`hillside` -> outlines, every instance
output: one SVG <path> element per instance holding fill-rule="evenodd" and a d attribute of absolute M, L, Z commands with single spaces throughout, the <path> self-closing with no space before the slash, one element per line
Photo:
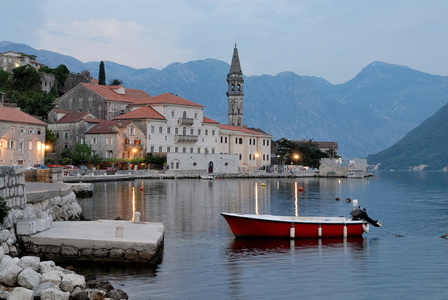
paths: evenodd
<path fill-rule="evenodd" d="M 283 72 L 276 75 L 246 76 L 244 85 L 244 123 L 251 127 L 258 127 L 273 135 L 275 140 L 284 137 L 292 140 L 305 139 L 312 139 L 316 141 L 337 141 L 339 145 L 339 152 L 344 158 L 365 157 L 370 153 L 375 153 L 389 147 L 448 102 L 448 77 L 431 75 L 414 70 L 407 67 L 373 61 L 351 80 L 343 84 L 333 85 L 321 78 L 298 75 L 292 72 Z M 152 95 L 170 92 L 205 106 L 205 115 L 222 123 L 227 123 L 227 113 L 228 105 L 226 96 L 227 86 L 226 78 L 230 68 L 229 63 L 212 59 L 206 59 L 185 63 L 174 63 L 161 70 L 151 69 L 136 69 L 111 62 L 105 61 L 106 81 L 117 78 L 123 81 L 125 87 L 141 89 Z M 94 78 L 98 76 L 99 62 L 82 63 L 74 58 L 42 50 L 37 50 L 25 45 L 6 42 L 0 42 L 0 53 L 11 50 L 37 55 L 37 61 L 53 67 L 64 64 L 73 72 L 89 71 Z M 240 60 L 244 73 L 244 59 Z M 233 50 L 229 49 L 229 62 Z"/>
<path fill-rule="evenodd" d="M 388 149 L 367 157 L 369 164 L 376 164 L 380 163 L 379 169 L 387 169 L 406 170 L 412 167 L 423 164 L 429 166 L 425 169 L 435 170 L 439 170 L 448 165 L 448 103 L 433 115 L 411 131 L 404 137 Z"/>

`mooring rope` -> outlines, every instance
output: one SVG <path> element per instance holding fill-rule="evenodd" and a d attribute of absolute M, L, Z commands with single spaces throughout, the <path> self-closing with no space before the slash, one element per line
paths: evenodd
<path fill-rule="evenodd" d="M 204 231 L 214 223 L 220 216 L 220 214 L 218 214 L 209 224 L 202 229 L 196 232 L 184 232 L 178 231 L 169 227 L 164 225 L 164 227 L 171 231 L 172 231 L 178 234 L 187 234 L 192 235 L 200 233 Z"/>
<path fill-rule="evenodd" d="M 404 235 L 395 234 L 391 232 L 387 231 L 382 228 L 378 228 L 381 230 L 382 230 L 382 231 L 395 236 L 396 237 L 404 237 Z"/>

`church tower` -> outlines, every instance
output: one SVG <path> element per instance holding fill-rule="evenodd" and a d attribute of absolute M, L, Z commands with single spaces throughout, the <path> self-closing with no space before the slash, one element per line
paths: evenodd
<path fill-rule="evenodd" d="M 243 74 L 241 68 L 236 43 L 235 45 L 229 74 L 227 75 L 228 89 L 227 93 L 228 99 L 228 124 L 234 126 L 243 126 L 243 81 Z"/>

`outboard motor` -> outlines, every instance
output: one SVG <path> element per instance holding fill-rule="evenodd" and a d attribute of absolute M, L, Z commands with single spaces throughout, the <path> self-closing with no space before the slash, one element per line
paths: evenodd
<path fill-rule="evenodd" d="M 377 220 L 374 220 L 369 217 L 366 212 L 366 210 L 364 207 L 358 206 L 357 208 L 353 208 L 350 213 L 352 216 L 352 220 L 364 220 L 376 227 L 381 227 L 381 223 Z"/>

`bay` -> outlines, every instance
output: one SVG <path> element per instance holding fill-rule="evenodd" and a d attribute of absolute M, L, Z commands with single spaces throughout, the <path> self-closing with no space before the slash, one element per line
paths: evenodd
<path fill-rule="evenodd" d="M 448 172 L 425 171 L 421 172 L 390 172 L 382 171 L 367 179 L 318 178 L 222 179 L 212 181 L 195 179 L 169 180 L 143 180 L 94 183 L 94 197 L 79 199 L 85 217 L 93 220 L 122 218 L 130 221 L 135 210 L 141 212 L 141 220 L 148 222 L 163 222 L 165 229 L 165 245 L 162 262 L 156 267 L 130 266 L 117 267 L 95 266 L 76 266 L 81 274 L 96 274 L 129 294 L 130 299 L 255 299 L 344 299 L 355 297 L 361 299 L 390 299 L 395 298 L 420 299 L 441 299 L 446 297 L 448 261 L 448 240 L 440 237 L 448 232 Z M 282 215 L 348 216 L 353 204 L 345 202 L 345 198 L 358 199 L 358 204 L 366 208 L 369 216 L 382 222 L 382 228 L 370 227 L 370 232 L 361 238 L 349 239 L 274 240 L 270 239 L 235 239 L 220 212 L 235 212 Z M 298 193 L 299 185 L 305 189 Z"/>

